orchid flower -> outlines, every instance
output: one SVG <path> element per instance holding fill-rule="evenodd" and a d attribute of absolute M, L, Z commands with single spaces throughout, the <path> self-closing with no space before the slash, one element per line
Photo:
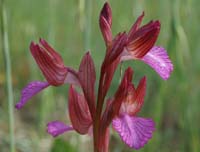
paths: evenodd
<path fill-rule="evenodd" d="M 31 82 L 22 90 L 21 94 L 21 98 L 20 101 L 14 106 L 18 109 L 22 108 L 28 101 L 28 100 L 41 91 L 50 86 L 59 86 L 66 83 L 72 84 L 79 85 L 79 82 L 76 76 L 76 71 L 68 67 L 65 67 L 63 61 L 61 57 L 44 39 L 40 39 L 40 44 L 35 44 L 33 41 L 30 45 L 30 50 L 35 60 L 43 74 L 46 79 L 46 82 L 39 81 L 35 81 Z"/>
<path fill-rule="evenodd" d="M 154 46 L 160 31 L 160 22 L 158 21 L 151 21 L 147 24 L 141 27 L 140 27 L 142 20 L 144 16 L 144 11 L 141 16 L 138 17 L 138 18 L 131 28 L 128 34 L 127 35 L 127 41 L 122 53 L 121 52 L 120 61 L 122 62 L 126 60 L 132 60 L 130 59 L 140 60 L 144 62 L 154 69 L 164 80 L 167 80 L 170 76 L 170 75 L 173 70 L 173 65 L 167 54 L 167 51 L 162 47 L 158 46 Z M 108 3 L 106 3 L 103 8 L 101 12 L 100 19 L 100 25 L 106 46 L 110 46 L 110 45 L 112 41 L 112 33 L 111 29 L 112 21 L 112 13 L 110 7 Z"/>
<path fill-rule="evenodd" d="M 112 12 L 108 3 L 105 4 L 100 14 L 99 21 L 100 28 L 106 45 L 106 53 L 100 69 L 100 77 L 98 85 L 98 93 L 95 92 L 96 77 L 95 66 L 94 62 L 89 52 L 86 53 L 82 59 L 78 71 L 65 66 L 61 57 L 45 40 L 41 39 L 39 44 L 31 43 L 30 48 L 32 54 L 35 60 L 47 81 L 48 82 L 34 81 L 28 84 L 22 91 L 20 101 L 16 104 L 16 108 L 19 109 L 24 106 L 27 101 L 33 96 L 49 86 L 59 86 L 68 83 L 70 86 L 68 96 L 68 105 L 71 124 L 66 124 L 57 120 L 47 123 L 47 132 L 54 137 L 70 131 L 75 131 L 80 134 L 88 134 L 94 139 L 94 152 L 108 152 L 109 148 L 110 126 L 112 123 L 113 128 L 119 135 L 125 144 L 134 149 L 141 149 L 152 137 L 153 133 L 155 130 L 155 122 L 150 118 L 144 118 L 136 116 L 143 106 L 146 89 L 146 77 L 143 77 L 140 81 L 137 87 L 132 83 L 133 71 L 129 66 L 126 70 L 116 92 L 113 97 L 107 97 L 107 93 L 109 89 L 115 72 L 120 62 L 121 62 L 131 59 L 140 60 L 151 66 L 164 80 L 168 79 L 173 69 L 173 65 L 169 58 L 165 49 L 154 45 L 157 39 L 160 29 L 160 21 L 152 21 L 140 28 L 140 25 L 144 16 L 144 12 L 136 21 L 131 28 L 128 34 L 126 32 L 120 33 L 113 37 L 111 29 L 112 23 Z M 80 92 L 76 91 L 78 86 L 79 88 Z"/>

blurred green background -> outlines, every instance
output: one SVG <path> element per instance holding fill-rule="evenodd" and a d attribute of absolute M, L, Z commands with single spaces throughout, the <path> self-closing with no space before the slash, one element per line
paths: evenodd
<path fill-rule="evenodd" d="M 131 65 L 135 71 L 134 80 L 136 84 L 142 76 L 146 75 L 148 79 L 147 84 L 147 92 L 144 107 L 138 115 L 153 118 L 156 123 L 156 130 L 153 137 L 146 146 L 138 151 L 145 152 L 200 152 L 200 125 L 199 121 L 200 117 L 200 44 L 200 28 L 199 24 L 200 14 L 200 0 L 109 0 L 113 13 L 113 33 L 116 34 L 121 31 L 128 31 L 132 24 L 141 13 L 145 10 L 145 16 L 143 24 L 153 19 L 159 19 L 162 25 L 160 35 L 156 44 L 166 48 L 174 65 L 174 70 L 169 80 L 164 81 L 148 66 L 138 61 L 131 61 L 123 64 L 122 70 Z M 105 1 L 101 0 L 12 0 L 5 0 L 8 20 L 8 35 L 12 68 L 12 81 L 15 103 L 19 100 L 21 89 L 29 82 L 35 80 L 45 80 L 31 55 L 29 48 L 30 41 L 38 42 L 39 37 L 46 39 L 62 56 L 66 65 L 78 68 L 81 58 L 86 51 L 90 50 L 95 62 L 97 74 L 99 77 L 99 68 L 105 52 L 105 46 L 99 28 L 98 21 L 99 13 Z M 14 129 L 16 144 L 16 152 L 64 152 L 91 151 L 92 145 L 91 139 L 87 136 L 81 136 L 73 132 L 68 133 L 54 139 L 46 133 L 46 123 L 53 120 L 61 120 L 70 123 L 67 108 L 67 100 L 68 86 L 64 86 L 57 88 L 53 87 L 46 90 L 36 96 L 20 111 L 14 110 L 14 119 L 15 117 Z M 10 143 L 9 138 L 9 133 L 8 96 L 6 90 L 6 84 L 5 67 L 2 46 L 2 33 L 0 39 L 0 103 L 0 152 L 8 152 Z M 130 149 L 122 142 L 117 134 L 113 133 L 111 137 L 110 152 L 126 152 L 135 151 Z M 118 69 L 108 95 L 112 95 L 115 91 L 119 82 L 120 73 Z"/>

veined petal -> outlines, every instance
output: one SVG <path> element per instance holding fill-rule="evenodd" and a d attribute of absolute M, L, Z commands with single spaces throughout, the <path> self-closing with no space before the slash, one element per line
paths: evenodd
<path fill-rule="evenodd" d="M 15 105 L 15 108 L 20 109 L 27 103 L 30 98 L 38 93 L 50 85 L 48 84 L 50 83 L 46 82 L 34 81 L 30 83 L 22 90 L 21 95 L 20 101 Z"/>
<path fill-rule="evenodd" d="M 141 59 L 143 61 L 150 66 L 165 80 L 167 80 L 170 76 L 170 75 L 173 70 L 173 65 L 165 49 L 161 47 L 155 46 Z"/>
<path fill-rule="evenodd" d="M 102 9 L 100 14 L 99 21 L 100 28 L 104 38 L 106 45 L 109 46 L 111 44 L 112 40 L 112 33 L 111 29 L 112 21 L 112 12 L 110 7 L 108 3 L 105 3 L 103 8 Z"/>
<path fill-rule="evenodd" d="M 127 36 L 126 33 L 119 33 L 115 38 L 113 41 L 112 46 L 108 51 L 105 58 L 104 62 L 104 66 L 107 67 L 111 64 L 117 59 L 119 58 L 122 53 L 126 44 L 127 40 Z"/>
<path fill-rule="evenodd" d="M 101 31 L 105 42 L 107 47 L 108 46 L 112 43 L 112 33 L 110 25 L 108 23 L 104 17 L 100 16 L 99 22 Z"/>
<path fill-rule="evenodd" d="M 123 101 L 124 101 L 127 96 L 128 92 L 128 87 L 132 80 L 133 72 L 133 71 L 130 67 L 128 68 L 127 68 L 125 72 L 122 80 L 119 87 L 118 88 L 115 94 L 114 99 L 111 99 L 107 100 L 107 104 L 105 112 L 103 114 L 102 118 L 103 130 L 108 127 L 114 117 L 119 114 L 121 105 Z"/>
<path fill-rule="evenodd" d="M 147 119 L 139 117 L 132 117 L 126 114 L 125 114 L 113 119 L 112 123 L 113 127 L 117 132 L 120 136 L 123 141 L 130 147 L 135 149 L 139 149 L 143 147 L 152 137 L 153 132 L 155 129 L 155 124 L 152 119 Z"/>
<path fill-rule="evenodd" d="M 104 17 L 110 26 L 112 26 L 112 11 L 108 2 L 106 2 L 103 7 L 101 11 L 100 16 Z"/>
<path fill-rule="evenodd" d="M 62 122 L 58 121 L 51 121 L 53 122 L 49 122 L 47 125 L 47 132 L 53 136 L 54 137 L 58 136 L 59 135 L 64 133 L 65 132 L 74 130 L 72 126 L 71 125 L 67 125 Z"/>
<path fill-rule="evenodd" d="M 156 42 L 158 35 L 160 31 L 160 22 L 158 21 L 151 21 L 151 22 L 138 29 L 132 36 L 131 34 L 131 38 L 132 39 L 128 38 L 128 43 L 125 50 L 126 50 L 134 56 L 134 58 L 141 58 L 153 47 L 155 42 Z"/>
<path fill-rule="evenodd" d="M 142 107 L 142 106 L 144 102 L 145 93 L 146 89 L 146 77 L 143 77 L 140 81 L 138 87 L 135 89 L 133 84 L 130 84 L 129 87 L 128 91 L 127 96 L 122 103 L 120 109 L 120 114 L 126 113 L 130 115 L 134 115 L 138 112 L 139 112 Z"/>
<path fill-rule="evenodd" d="M 88 104 L 90 112 L 93 118 L 95 111 L 95 86 L 96 76 L 94 63 L 88 51 L 83 58 L 80 65 L 79 69 L 78 76 L 81 86 L 83 90 L 84 95 Z"/>
<path fill-rule="evenodd" d="M 69 93 L 68 101 L 69 105 L 69 111 L 70 119 L 72 123 L 73 127 L 77 132 L 81 134 L 85 134 L 89 132 L 88 131 L 92 124 L 92 120 L 90 112 L 88 107 L 87 102 L 85 99 L 83 95 L 77 93 L 72 86 L 70 86 Z"/>
<path fill-rule="evenodd" d="M 63 84 L 67 74 L 67 70 L 64 65 L 63 61 L 59 54 L 51 47 L 49 45 L 45 40 L 41 39 L 40 42 L 41 45 L 33 43 L 33 42 L 31 43 L 30 48 L 32 54 L 34 58 L 42 72 L 49 84 L 56 86 Z"/>
<path fill-rule="evenodd" d="M 129 39 L 133 39 L 131 38 L 135 35 L 134 34 L 139 28 L 141 24 L 142 20 L 144 16 L 144 12 L 142 12 L 142 14 L 138 17 L 136 21 L 131 28 L 128 35 Z"/>

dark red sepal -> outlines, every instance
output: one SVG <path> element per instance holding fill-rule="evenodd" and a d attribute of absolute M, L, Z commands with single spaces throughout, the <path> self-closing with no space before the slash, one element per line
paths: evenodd
<path fill-rule="evenodd" d="M 112 41 L 112 33 L 111 29 L 112 23 L 112 12 L 110 7 L 108 3 L 105 3 L 104 6 L 101 11 L 99 19 L 99 23 L 101 31 L 103 35 L 103 37 L 107 47 L 110 45 L 111 45 Z"/>
<path fill-rule="evenodd" d="M 64 65 L 63 61 L 59 54 L 51 47 L 50 46 L 45 40 L 41 39 L 40 40 L 40 44 L 35 44 L 33 41 L 30 45 L 30 49 L 33 56 L 39 67 L 49 84 L 56 86 L 63 84 L 67 74 L 67 70 Z"/>
<path fill-rule="evenodd" d="M 95 84 L 96 76 L 94 63 L 88 51 L 83 58 L 80 65 L 79 69 L 78 76 L 81 86 L 83 90 L 84 95 L 88 103 L 89 108 L 93 119 L 95 112 Z"/>
<path fill-rule="evenodd" d="M 92 120 L 90 112 L 86 101 L 84 97 L 84 95 L 82 95 L 76 92 L 72 85 L 71 84 L 69 91 L 68 99 L 69 107 L 69 113 L 70 119 L 72 123 L 73 127 L 77 132 L 81 134 L 85 134 L 88 133 L 88 129 L 89 129 L 92 123 Z"/>
<path fill-rule="evenodd" d="M 158 21 L 152 21 L 147 24 L 143 26 L 134 32 L 134 34 L 132 31 L 128 38 L 127 47 L 126 45 L 126 50 L 130 53 L 136 58 L 141 58 L 148 53 L 148 52 L 154 45 L 157 39 L 158 35 L 160 31 L 160 22 Z"/>

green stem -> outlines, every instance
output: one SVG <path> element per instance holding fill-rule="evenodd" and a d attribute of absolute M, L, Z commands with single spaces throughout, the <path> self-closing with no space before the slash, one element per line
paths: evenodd
<path fill-rule="evenodd" d="M 3 50 L 5 66 L 6 74 L 6 81 L 8 97 L 8 105 L 9 117 L 9 121 L 10 139 L 10 152 L 14 152 L 15 150 L 14 130 L 14 111 L 13 96 L 12 79 L 11 66 L 10 53 L 9 49 L 8 34 L 7 16 L 6 11 L 5 5 L 3 0 L 1 2 L 1 11 L 2 9 L 1 16 L 1 20 L 2 24 L 1 28 L 2 32 Z"/>

